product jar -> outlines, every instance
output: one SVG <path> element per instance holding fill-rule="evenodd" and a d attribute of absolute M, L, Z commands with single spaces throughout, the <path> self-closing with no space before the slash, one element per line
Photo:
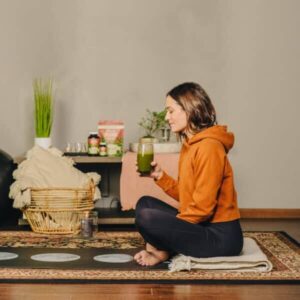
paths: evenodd
<path fill-rule="evenodd" d="M 91 132 L 89 133 L 88 142 L 88 155 L 93 156 L 99 156 L 99 149 L 100 139 L 97 132 Z"/>
<path fill-rule="evenodd" d="M 100 144 L 99 151 L 99 155 L 103 157 L 107 156 L 108 155 L 107 150 L 107 146 L 106 142 L 101 142 Z"/>

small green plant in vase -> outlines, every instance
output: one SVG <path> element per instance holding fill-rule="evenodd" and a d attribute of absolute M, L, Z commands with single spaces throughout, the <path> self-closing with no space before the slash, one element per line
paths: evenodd
<path fill-rule="evenodd" d="M 34 112 L 35 116 L 35 144 L 40 146 L 44 148 L 49 148 L 51 145 L 51 138 L 50 138 L 53 121 L 53 101 L 52 84 L 52 80 L 50 79 L 44 81 L 41 79 L 35 79 L 33 83 L 34 98 L 35 110 Z"/>
<path fill-rule="evenodd" d="M 167 127 L 167 123 L 165 119 L 166 114 L 166 110 L 160 111 L 161 112 L 150 111 L 148 108 L 146 111 L 146 116 L 141 118 L 143 119 L 137 124 L 144 129 L 145 134 L 142 139 L 149 139 L 153 141 L 155 141 L 156 140 L 155 135 L 158 131 L 163 129 Z"/>

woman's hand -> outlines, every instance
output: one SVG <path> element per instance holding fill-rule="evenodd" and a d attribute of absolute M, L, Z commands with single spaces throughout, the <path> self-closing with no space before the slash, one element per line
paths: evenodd
<path fill-rule="evenodd" d="M 156 164 L 158 163 L 154 161 L 151 162 L 152 170 L 149 176 L 150 177 L 154 179 L 154 180 L 158 180 L 162 177 L 163 173 L 163 171 L 160 166 L 160 165 Z M 135 163 L 136 165 L 136 171 L 139 172 L 138 169 L 137 162 Z"/>
<path fill-rule="evenodd" d="M 154 178 L 154 180 L 159 180 L 163 175 L 163 171 L 160 166 L 160 165 L 157 164 L 157 162 L 153 161 L 151 163 L 152 168 L 152 172 L 150 173 L 150 177 Z"/>

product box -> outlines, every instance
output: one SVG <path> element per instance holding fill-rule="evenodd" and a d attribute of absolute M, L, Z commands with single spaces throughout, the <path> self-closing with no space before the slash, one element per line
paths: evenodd
<path fill-rule="evenodd" d="M 105 142 L 107 145 L 107 152 L 108 156 L 119 157 L 123 156 L 124 131 L 124 124 L 122 121 L 110 120 L 107 120 L 103 121 L 99 121 L 98 124 L 98 134 L 100 138 L 100 142 Z"/>

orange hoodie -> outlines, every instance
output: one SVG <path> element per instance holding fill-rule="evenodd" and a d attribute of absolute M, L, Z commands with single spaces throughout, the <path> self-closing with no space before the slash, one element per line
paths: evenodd
<path fill-rule="evenodd" d="M 234 135 L 228 131 L 226 126 L 217 125 L 206 129 L 198 133 L 188 140 L 184 142 L 181 150 L 179 162 L 179 171 L 178 182 L 164 172 L 162 177 L 155 182 L 168 194 L 179 201 L 179 212 L 177 217 L 192 223 L 198 223 L 206 221 L 213 222 L 224 222 L 239 219 L 240 216 L 237 204 L 237 198 L 233 180 L 233 172 L 226 154 L 232 147 L 234 142 Z"/>

